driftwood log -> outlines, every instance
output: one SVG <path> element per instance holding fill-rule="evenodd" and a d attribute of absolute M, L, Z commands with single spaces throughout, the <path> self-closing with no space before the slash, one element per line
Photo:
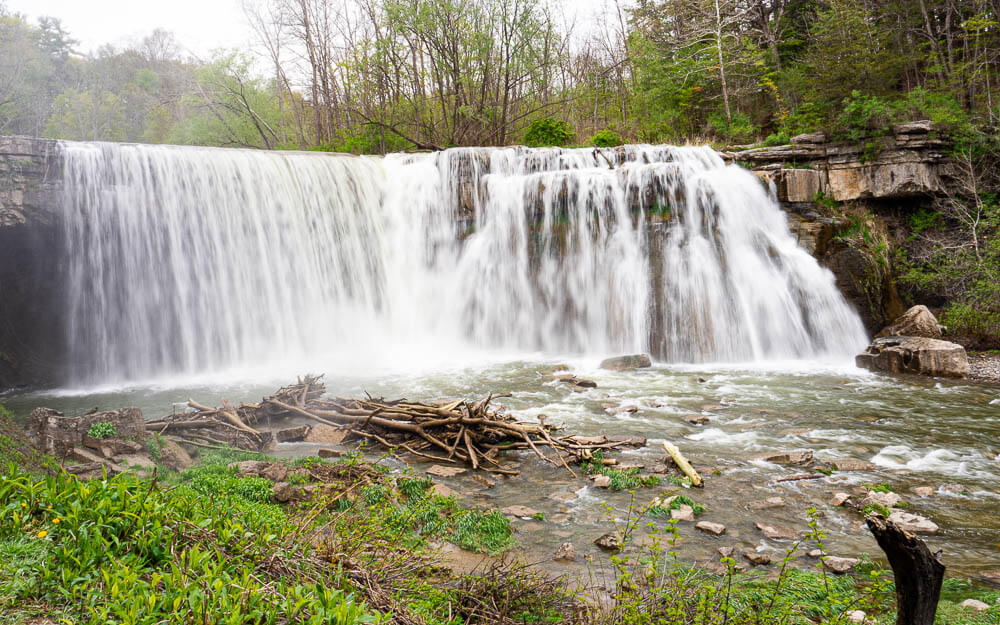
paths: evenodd
<path fill-rule="evenodd" d="M 518 471 L 501 465 L 500 457 L 509 450 L 530 450 L 544 461 L 577 474 L 569 465 L 592 457 L 594 451 L 645 445 L 645 438 L 623 437 L 556 435 L 558 428 L 547 423 L 518 421 L 501 406 L 493 406 L 493 400 L 501 395 L 490 395 L 479 401 L 461 399 L 438 402 L 420 402 L 403 399 L 324 397 L 325 389 L 321 376 L 305 376 L 296 384 L 285 387 L 258 403 L 245 403 L 235 408 L 225 399 L 221 408 L 213 408 L 189 399 L 188 405 L 192 411 L 148 423 L 148 429 L 164 435 L 174 434 L 195 443 L 208 446 L 225 445 L 260 451 L 271 442 L 269 432 L 253 428 L 255 424 L 295 417 L 305 418 L 346 431 L 350 436 L 366 439 L 388 449 L 405 451 L 415 456 L 442 463 L 467 465 L 472 468 L 505 475 L 517 475 Z"/>
<path fill-rule="evenodd" d="M 924 541 L 909 533 L 878 515 L 869 515 L 865 520 L 879 546 L 885 553 L 894 574 L 897 603 L 897 625 L 933 625 L 944 577 L 945 567 L 939 560 L 940 552 L 932 554 Z"/>

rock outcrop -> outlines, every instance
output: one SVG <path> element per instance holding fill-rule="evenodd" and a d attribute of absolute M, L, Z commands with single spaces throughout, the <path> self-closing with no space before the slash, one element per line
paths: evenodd
<path fill-rule="evenodd" d="M 876 335 L 877 338 L 899 336 L 923 337 L 925 338 L 940 339 L 942 335 L 942 330 L 936 318 L 926 306 L 918 305 L 912 307 Z"/>
<path fill-rule="evenodd" d="M 901 336 L 897 337 L 876 338 L 863 354 L 856 356 L 856 365 L 873 371 L 897 374 L 906 373 L 959 378 L 966 377 L 969 372 L 969 363 L 965 349 L 961 345 L 941 340 L 922 337 Z"/>

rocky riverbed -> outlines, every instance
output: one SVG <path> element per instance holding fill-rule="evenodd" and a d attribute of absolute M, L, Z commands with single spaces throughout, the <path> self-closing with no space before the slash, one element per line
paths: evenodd
<path fill-rule="evenodd" d="M 968 355 L 970 368 L 969 379 L 992 384 L 1000 385 L 1000 354 L 996 353 L 991 353 L 975 352 Z"/>

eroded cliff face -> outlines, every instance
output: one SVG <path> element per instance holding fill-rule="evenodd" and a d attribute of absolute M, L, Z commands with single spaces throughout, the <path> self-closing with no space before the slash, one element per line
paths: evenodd
<path fill-rule="evenodd" d="M 733 161 L 751 169 L 766 184 L 773 185 L 777 198 L 789 216 L 789 225 L 802 244 L 836 275 L 839 288 L 854 305 L 872 335 L 906 310 L 894 282 L 891 249 L 875 250 L 854 244 L 847 234 L 853 224 L 845 216 L 853 212 L 874 215 L 877 223 L 870 224 L 881 238 L 873 247 L 884 243 L 891 247 L 894 239 L 906 236 L 902 218 L 929 203 L 935 197 L 947 193 L 953 184 L 953 166 L 947 155 L 948 141 L 937 137 L 929 120 L 894 125 L 891 135 L 867 146 L 829 142 L 823 133 L 799 135 L 788 145 L 756 148 L 727 154 Z"/>
<path fill-rule="evenodd" d="M 56 322 L 57 292 L 60 287 L 58 219 L 62 193 L 59 145 L 56 141 L 36 138 L 0 136 L 0 389 L 46 381 L 52 372 L 54 351 L 61 335 L 61 324 Z"/>

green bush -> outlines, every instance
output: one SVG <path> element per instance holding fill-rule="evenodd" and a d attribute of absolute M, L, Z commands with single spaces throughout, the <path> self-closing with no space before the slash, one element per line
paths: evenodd
<path fill-rule="evenodd" d="M 877 96 L 864 94 L 858 91 L 852 91 L 850 96 L 842 101 L 843 108 L 837 120 L 835 131 L 835 135 L 839 138 L 858 143 L 868 139 L 884 136 L 889 133 L 896 117 L 896 111 L 890 102 Z"/>
<path fill-rule="evenodd" d="M 96 422 L 90 426 L 87 432 L 87 435 L 93 438 L 100 439 L 112 438 L 118 436 L 118 432 L 116 426 L 110 422 Z"/>
<path fill-rule="evenodd" d="M 757 136 L 758 130 L 752 121 L 749 115 L 742 113 L 733 113 L 731 121 L 721 112 L 716 112 L 709 117 L 709 125 L 714 135 L 724 141 L 738 143 L 749 143 Z"/>
<path fill-rule="evenodd" d="M 531 147 L 560 147 L 568 145 L 574 137 L 573 129 L 568 122 L 549 117 L 543 117 L 532 120 L 524 136 L 525 145 Z"/>
<path fill-rule="evenodd" d="M 614 147 L 622 144 L 622 140 L 615 132 L 610 129 L 604 129 L 592 136 L 589 141 L 590 145 L 597 147 Z"/>

